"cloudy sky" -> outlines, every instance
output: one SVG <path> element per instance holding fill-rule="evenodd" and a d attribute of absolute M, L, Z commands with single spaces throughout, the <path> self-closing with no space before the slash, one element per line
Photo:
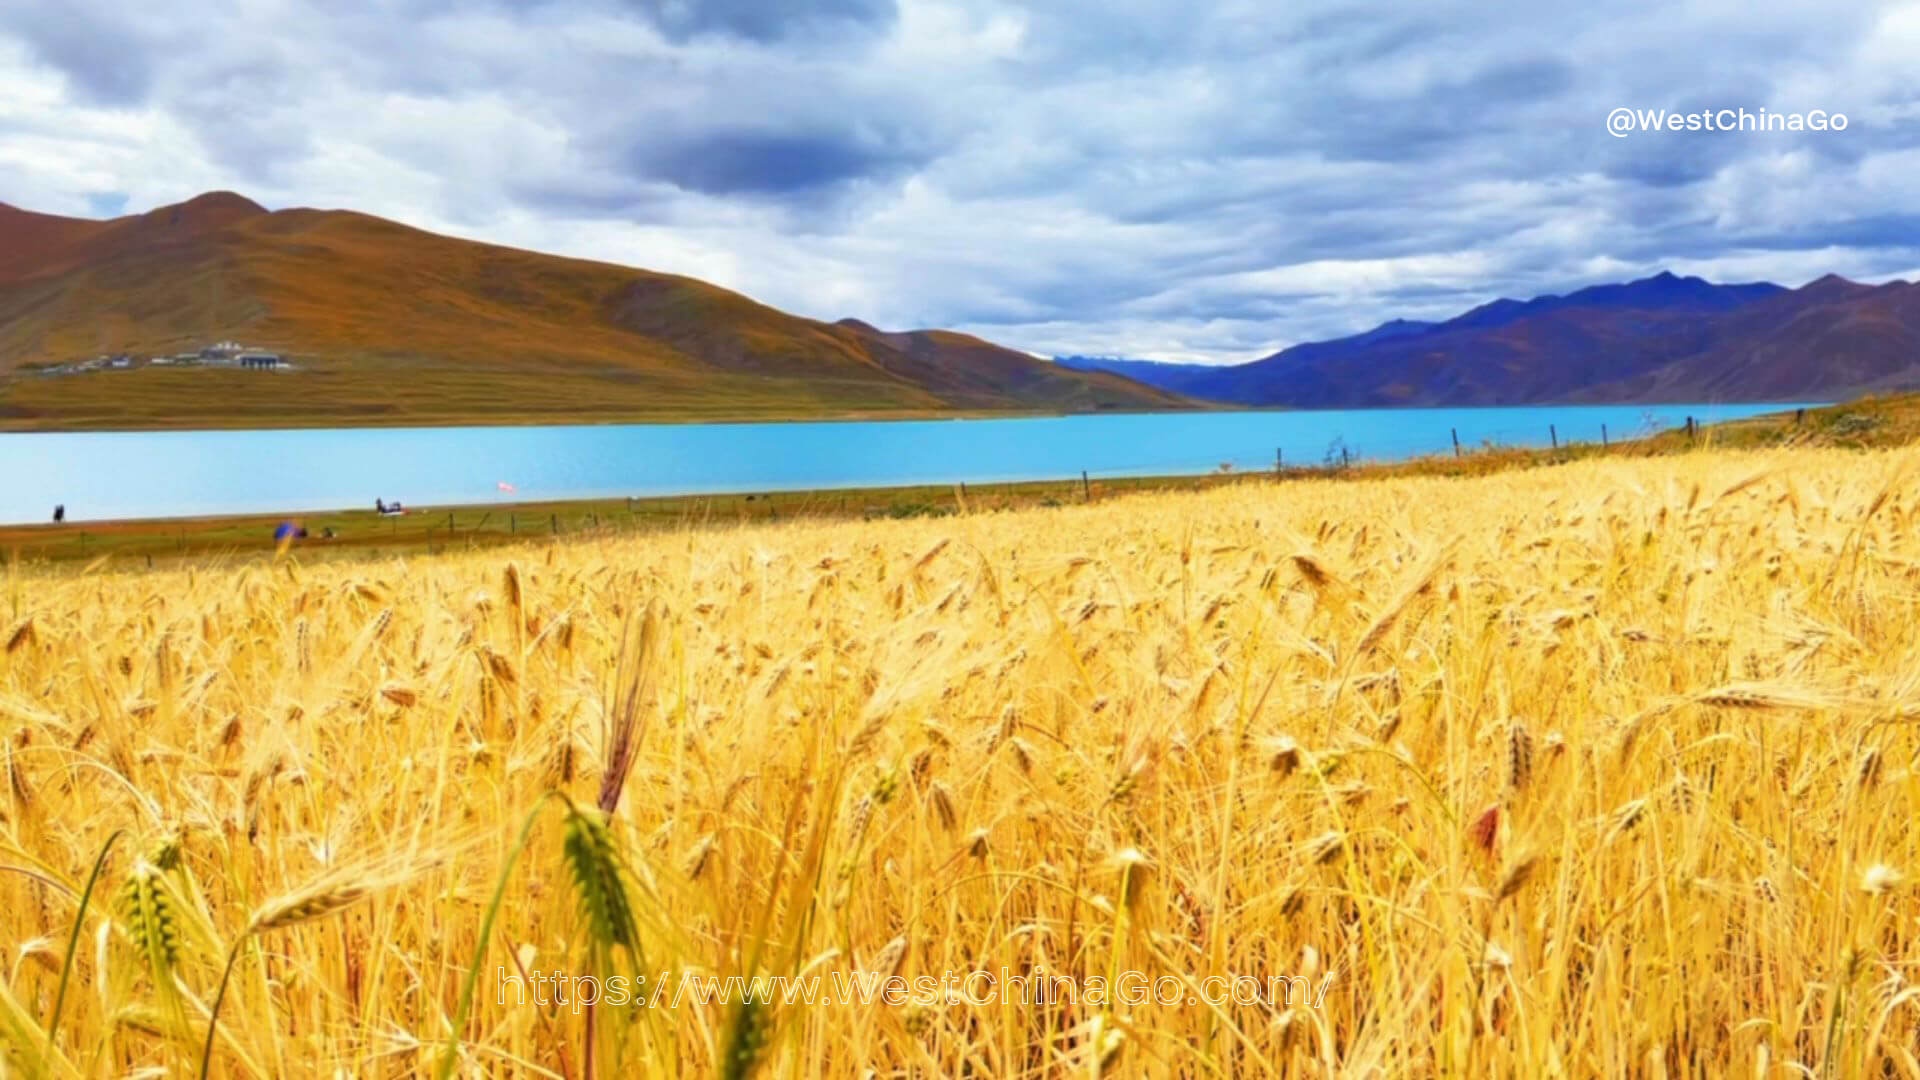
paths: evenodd
<path fill-rule="evenodd" d="M 1364 5 L 1256 0 L 646 0 L 186 0 L 150 6 L 115 0 L 5 0 L 0 5 L 0 202 L 89 217 L 145 210 L 212 189 L 235 189 L 269 206 L 350 207 L 452 234 L 696 275 L 804 315 L 965 329 L 1034 353 L 1110 353 L 1170 360 L 1243 361 L 1295 342 L 1361 330 L 1390 316 L 1443 317 L 1500 295 L 1525 296 L 1669 269 L 1723 280 L 1920 277 L 1920 3 L 1669 2 L 1607 5 L 1488 2 Z M 1639 132 L 1617 139 L 1604 126 L 1616 108 L 1845 113 L 1845 132 Z"/>

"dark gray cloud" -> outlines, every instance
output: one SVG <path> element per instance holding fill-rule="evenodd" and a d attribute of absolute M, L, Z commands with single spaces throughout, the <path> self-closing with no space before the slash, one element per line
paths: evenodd
<path fill-rule="evenodd" d="M 680 41 L 701 34 L 729 35 L 760 42 L 774 42 L 800 33 L 869 28 L 889 24 L 897 15 L 895 0 L 784 0 L 772 3 L 761 0 L 627 0 L 628 4 L 653 21 L 666 35 Z"/>
<path fill-rule="evenodd" d="M 1889 211 L 1818 224 L 1805 228 L 1788 227 L 1761 231 L 1742 237 L 1743 245 L 1764 250 L 1803 250 L 1813 246 L 1837 246 L 1862 249 L 1868 252 L 1891 251 L 1902 256 L 1920 249 L 1920 213 L 1909 211 Z"/>
<path fill-rule="evenodd" d="M 112 9 L 93 9 L 82 3 L 69 4 L 58 0 L 17 0 L 18 6 L 0 14 L 0 25 L 10 29 L 37 59 L 63 73 L 77 98 L 92 103 L 116 106 L 139 102 L 151 91 L 156 60 L 150 35 L 115 18 Z"/>
<path fill-rule="evenodd" d="M 901 148 L 873 144 L 839 133 L 813 135 L 772 131 L 716 131 L 660 146 L 644 146 L 631 156 L 637 169 L 660 177 L 684 189 L 716 196 L 801 194 L 849 181 L 889 176 L 924 163 L 923 159 Z"/>
<path fill-rule="evenodd" d="M 1732 280 L 1920 271 L 1920 6 L 1909 0 L 1839 0 L 1819 8 L 1778 0 L 1729 7 L 1714 0 L 1555 8 L 1532 0 L 1442 0 L 1409 8 L 1328 0 L 1048 0 L 373 0 L 359 4 L 185 0 L 156 15 L 115 0 L 12 0 L 0 6 L 0 156 L 0 200 L 73 214 L 138 211 L 210 188 L 238 188 L 270 205 L 344 205 L 463 235 L 698 275 L 812 316 L 858 315 L 884 325 L 955 325 L 1036 352 L 1116 352 L 1176 359 L 1237 359 L 1398 317 L 1444 317 L 1482 302 L 1674 269 Z M 1842 110 L 1853 122 L 1845 133 L 1606 132 L 1612 108 Z"/>

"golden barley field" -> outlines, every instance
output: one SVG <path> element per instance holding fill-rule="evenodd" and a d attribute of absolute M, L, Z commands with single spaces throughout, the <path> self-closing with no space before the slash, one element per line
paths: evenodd
<path fill-rule="evenodd" d="M 704 529 L 372 562 L 241 561 L 161 572 L 17 567 L 5 581 L 0 713 L 6 780 L 0 795 L 0 1073 L 25 1076 L 1399 1076 L 1920 1075 L 1919 833 L 1920 453 L 1796 450 L 1603 459 L 1482 477 L 1272 483 L 925 520 Z M 1055 974 L 1078 992 L 1025 1001 L 989 994 L 884 1000 L 548 1002 L 505 1000 L 506 974 L 660 978 L 871 973 L 911 981 L 973 971 Z M 1323 996 L 1217 1000 L 1208 979 L 1301 976 Z M 1152 981 L 1152 1000 L 1122 1000 L 1127 973 Z"/>

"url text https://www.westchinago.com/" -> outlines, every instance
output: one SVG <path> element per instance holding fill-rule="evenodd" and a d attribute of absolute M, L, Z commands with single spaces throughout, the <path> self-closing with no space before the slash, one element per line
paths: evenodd
<path fill-rule="evenodd" d="M 1850 122 L 1844 113 L 1818 109 L 1801 112 L 1782 112 L 1765 109 L 1727 108 L 1690 110 L 1638 109 L 1622 106 L 1612 109 L 1606 116 L 1606 130 L 1615 138 L 1625 138 L 1638 133 L 1698 132 L 1705 133 L 1844 132 Z"/>
<path fill-rule="evenodd" d="M 591 1005 L 673 1008 L 751 1003 L 767 1005 L 926 1008 L 961 1006 L 1081 1004 L 1096 1007 L 1201 1007 L 1248 1006 L 1321 1008 L 1335 973 L 1327 971 L 1317 983 L 1305 975 L 1212 975 L 1199 978 L 1129 971 L 1107 976 L 1072 977 L 1036 969 L 1021 973 L 979 970 L 912 977 L 851 970 L 803 976 L 724 976 L 693 972 L 600 976 L 553 971 L 520 972 L 500 966 L 495 981 L 498 1004 L 579 1011 Z"/>

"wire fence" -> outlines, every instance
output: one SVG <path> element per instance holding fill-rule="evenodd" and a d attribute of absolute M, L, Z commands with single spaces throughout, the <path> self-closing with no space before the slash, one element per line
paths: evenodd
<path fill-rule="evenodd" d="M 1237 447 L 1210 454 L 1188 453 L 1173 455 L 1145 452 L 1117 463 L 1107 459 L 1083 470 L 1091 477 L 1111 478 L 1204 473 L 1228 467 L 1233 471 L 1256 471 L 1398 461 L 1452 453 L 1499 449 L 1528 449 L 1621 442 L 1657 433 L 1663 426 L 1638 424 L 1625 431 L 1610 424 L 1564 429 L 1558 426 L 1514 426 L 1457 432 L 1449 427 L 1425 434 L 1384 438 L 1335 435 L 1321 443 L 1285 438 L 1285 432 L 1276 432 L 1277 443 L 1261 448 Z M 979 482 L 1000 482 L 1057 475 L 1043 472 L 979 478 Z"/>

